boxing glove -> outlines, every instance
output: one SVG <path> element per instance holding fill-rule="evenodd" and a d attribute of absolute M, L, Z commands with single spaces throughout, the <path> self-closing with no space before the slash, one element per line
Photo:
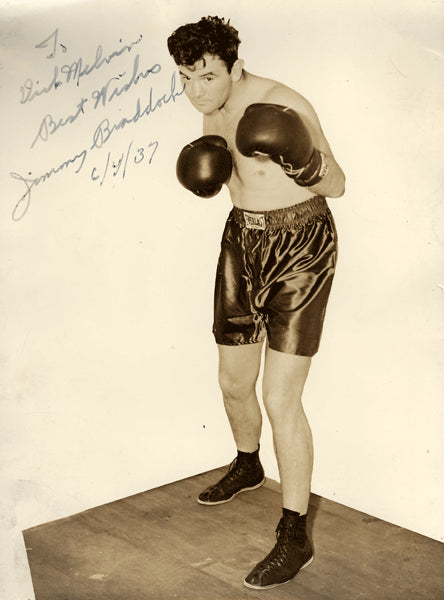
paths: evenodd
<path fill-rule="evenodd" d="M 196 195 L 208 198 L 217 194 L 221 189 L 223 184 L 229 179 L 232 169 L 232 158 L 225 139 L 216 135 L 206 135 L 190 143 L 184 147 L 179 156 L 177 162 L 176 171 L 179 182 L 187 189 L 191 191 Z"/>
<path fill-rule="evenodd" d="M 309 131 L 300 117 L 293 109 L 279 105 L 273 104 L 256 103 L 248 106 L 239 122 L 236 134 L 236 144 L 240 152 L 245 156 L 265 155 L 275 162 L 281 165 L 285 173 L 300 185 L 305 186 L 316 185 L 327 173 L 328 168 L 325 154 L 313 147 Z"/>

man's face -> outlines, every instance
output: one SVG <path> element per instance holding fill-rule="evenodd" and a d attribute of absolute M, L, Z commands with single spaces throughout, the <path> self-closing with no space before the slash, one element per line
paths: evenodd
<path fill-rule="evenodd" d="M 200 112 L 206 114 L 210 114 L 224 105 L 230 95 L 233 83 L 232 78 L 232 74 L 228 73 L 226 63 L 216 56 L 207 54 L 201 60 L 197 61 L 194 65 L 190 66 L 180 65 L 179 70 L 182 83 L 185 85 L 185 93 L 195 108 Z"/>

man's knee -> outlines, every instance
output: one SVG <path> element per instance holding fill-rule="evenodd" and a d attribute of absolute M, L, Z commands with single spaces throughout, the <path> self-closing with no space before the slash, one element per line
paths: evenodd
<path fill-rule="evenodd" d="M 307 357 L 293 356 L 269 350 L 267 354 L 263 383 L 263 401 L 271 423 L 276 424 L 285 423 L 285 421 L 297 419 L 303 416 L 302 395 L 310 367 L 311 359 Z"/>
<path fill-rule="evenodd" d="M 253 344 L 251 345 L 230 347 L 226 346 L 219 346 L 219 384 L 225 398 L 231 401 L 240 401 L 244 399 L 255 390 L 256 383 L 260 368 L 261 352 L 261 344 Z"/>
<path fill-rule="evenodd" d="M 263 400 L 266 411 L 272 427 L 284 425 L 289 422 L 294 422 L 302 418 L 304 414 L 301 395 L 294 390 L 285 390 L 281 389 L 263 391 Z"/>
<path fill-rule="evenodd" d="M 250 395 L 255 390 L 256 379 L 252 377 L 246 377 L 240 370 L 236 370 L 232 368 L 225 368 L 221 367 L 219 370 L 219 385 L 224 397 L 227 402 L 236 402 L 241 401 Z"/>

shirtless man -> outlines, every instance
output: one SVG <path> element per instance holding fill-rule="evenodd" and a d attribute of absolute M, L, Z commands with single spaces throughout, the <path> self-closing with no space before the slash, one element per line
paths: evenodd
<path fill-rule="evenodd" d="M 228 187 L 233 204 L 224 232 L 216 277 L 214 331 L 219 353 L 219 381 L 227 414 L 237 448 L 237 456 L 225 477 L 201 493 L 198 502 L 213 505 L 230 501 L 239 493 L 259 487 L 265 481 L 259 453 L 262 416 L 255 391 L 265 342 L 263 386 L 263 402 L 272 427 L 274 446 L 281 480 L 283 513 L 278 525 L 276 544 L 269 554 L 252 569 L 243 582 L 248 588 L 265 589 L 287 582 L 313 560 L 312 545 L 305 531 L 313 462 L 313 448 L 311 431 L 302 406 L 302 393 L 313 355 L 318 351 L 326 306 L 335 269 L 337 249 L 336 230 L 325 197 L 340 197 L 344 192 L 345 177 L 334 157 L 312 106 L 299 93 L 280 83 L 248 73 L 238 55 L 239 33 L 224 19 L 208 17 L 179 28 L 168 38 L 168 48 L 178 66 L 185 93 L 195 108 L 203 114 L 203 137 L 183 148 L 177 163 L 178 178 L 190 191 L 206 197 L 216 194 L 225 182 Z"/>

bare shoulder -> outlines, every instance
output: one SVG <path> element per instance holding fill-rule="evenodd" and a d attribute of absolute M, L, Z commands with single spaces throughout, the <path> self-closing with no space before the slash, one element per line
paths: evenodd
<path fill-rule="evenodd" d="M 282 105 L 291 108 L 296 111 L 303 120 L 310 132 L 313 141 L 317 148 L 326 152 L 331 152 L 327 141 L 324 136 L 318 116 L 312 104 L 301 94 L 295 90 L 281 83 L 275 82 L 274 86 L 270 87 L 265 97 L 264 102 Z"/>
<path fill-rule="evenodd" d="M 301 115 L 312 116 L 316 114 L 314 109 L 310 102 L 301 94 L 288 86 L 278 82 L 273 82 L 264 97 L 264 102 L 275 104 L 278 104 L 292 108 Z"/>

